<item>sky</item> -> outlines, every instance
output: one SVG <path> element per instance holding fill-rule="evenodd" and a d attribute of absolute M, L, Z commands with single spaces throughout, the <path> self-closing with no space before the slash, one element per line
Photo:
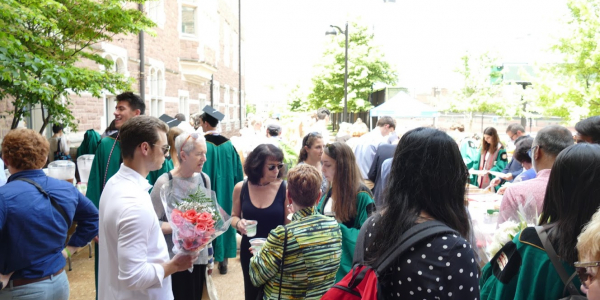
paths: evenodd
<path fill-rule="evenodd" d="M 313 68 L 321 56 L 326 42 L 332 37 L 324 35 L 331 25 L 337 25 L 343 28 L 345 21 L 359 18 L 374 31 L 376 43 L 380 44 L 387 60 L 394 66 L 399 75 L 398 86 L 407 87 L 413 92 L 430 91 L 432 87 L 455 89 L 461 85 L 460 77 L 454 72 L 460 62 L 460 58 L 468 51 L 475 54 L 487 51 L 499 54 L 504 62 L 538 64 L 558 61 L 559 57 L 548 52 L 549 47 L 561 31 L 561 18 L 567 13 L 566 0 L 506 0 L 498 1 L 476 0 L 398 0 L 394 3 L 385 3 L 381 0 L 307 0 L 301 1 L 277 0 L 253 0 L 242 3 L 242 29 L 245 42 L 243 53 L 248 100 L 252 102 L 264 99 L 284 99 L 289 89 L 299 83 L 304 84 L 309 83 L 313 73 Z"/>

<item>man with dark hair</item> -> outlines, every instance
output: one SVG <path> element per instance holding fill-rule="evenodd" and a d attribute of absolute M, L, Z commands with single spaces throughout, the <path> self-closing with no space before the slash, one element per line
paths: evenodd
<path fill-rule="evenodd" d="M 365 184 L 371 189 L 373 189 L 375 183 L 369 179 L 368 175 L 374 160 L 378 148 L 381 143 L 389 144 L 389 140 L 397 140 L 397 135 L 395 138 L 389 139 L 390 135 L 395 133 L 396 122 L 391 116 L 382 116 L 377 123 L 377 127 L 367 134 L 360 137 L 358 143 L 355 148 L 354 152 L 358 166 Z"/>
<path fill-rule="evenodd" d="M 330 111 L 326 108 L 322 107 L 317 110 L 316 116 L 317 120 L 317 122 L 307 131 L 310 132 L 317 132 L 323 136 L 323 140 L 325 144 L 326 143 L 330 142 L 330 133 L 327 127 L 328 122 L 329 124 L 330 118 Z"/>
<path fill-rule="evenodd" d="M 166 134 L 169 127 L 157 118 L 148 116 L 136 116 L 125 122 L 120 129 L 122 139 L 121 146 L 123 162 L 118 171 L 106 184 L 106 188 L 102 194 L 100 204 L 99 252 L 102 262 L 99 266 L 99 275 L 98 294 L 100 299 L 173 299 L 170 275 L 190 268 L 198 255 L 177 255 L 170 261 L 166 243 L 154 211 L 148 190 L 152 187 L 146 179 L 149 172 L 160 169 L 169 150 Z"/>
<path fill-rule="evenodd" d="M 186 118 L 184 114 L 180 113 L 179 113 L 177 114 L 176 114 L 174 118 L 181 122 L 185 122 L 186 120 Z"/>
<path fill-rule="evenodd" d="M 575 125 L 575 129 L 577 133 L 575 137 L 577 143 L 581 143 L 583 142 L 600 144 L 600 116 L 594 116 L 580 121 Z"/>
<path fill-rule="evenodd" d="M 100 205 L 100 198 L 106 183 L 118 170 L 123 160 L 121 146 L 122 139 L 120 135 L 120 130 L 124 123 L 136 116 L 143 115 L 145 111 L 145 104 L 138 95 L 131 92 L 125 92 L 116 97 L 117 101 L 114 114 L 114 126 L 116 130 L 111 132 L 101 140 L 97 147 L 90 171 L 86 195 L 98 208 Z M 168 159 L 164 161 L 162 168 L 150 171 L 147 178 L 152 186 L 157 178 L 164 173 L 173 169 L 173 165 L 172 160 Z M 95 256 L 96 266 L 96 272 L 98 265 L 98 255 Z M 96 244 L 96 253 L 98 253 L 98 244 Z M 97 283 L 97 272 L 96 274 L 96 285 Z"/>
<path fill-rule="evenodd" d="M 200 124 L 205 134 L 207 148 L 206 159 L 202 171 L 209 176 L 213 191 L 215 191 L 219 204 L 229 215 L 231 215 L 233 203 L 232 195 L 235 184 L 243 180 L 243 172 L 240 158 L 237 151 L 234 147 L 230 140 L 220 134 L 216 129 L 218 122 L 224 118 L 224 114 L 209 106 L 203 108 L 204 113 L 200 117 Z M 236 233 L 235 228 L 231 227 L 227 231 L 213 241 L 214 257 L 215 261 L 219 262 L 218 270 L 222 274 L 226 274 L 228 258 L 235 258 L 237 254 Z"/>
<path fill-rule="evenodd" d="M 571 132 L 566 128 L 562 126 L 553 125 L 546 127 L 539 131 L 534 140 L 530 152 L 533 167 L 537 173 L 536 178 L 510 185 L 506 190 L 502 199 L 498 221 L 498 225 L 508 220 L 520 221 L 519 213 L 523 213 L 527 221 L 532 221 L 536 223 L 535 217 L 542 211 L 544 196 L 545 198 L 546 188 L 553 164 L 560 152 L 573 144 L 573 140 Z"/>
<path fill-rule="evenodd" d="M 523 172 L 523 167 L 521 163 L 513 157 L 507 166 L 503 169 L 502 173 L 506 175 L 497 177 L 490 182 L 490 186 L 496 186 L 505 182 L 512 182 L 517 176 Z M 515 145 L 522 140 L 529 135 L 525 135 L 525 131 L 524 127 L 520 124 L 516 123 L 512 123 L 507 127 L 506 132 L 511 141 L 513 141 Z"/>

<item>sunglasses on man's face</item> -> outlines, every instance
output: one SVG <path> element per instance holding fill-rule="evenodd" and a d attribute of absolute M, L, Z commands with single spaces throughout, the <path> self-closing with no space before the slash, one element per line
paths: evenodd
<path fill-rule="evenodd" d="M 595 261 L 597 262 L 575 262 L 574 265 L 576 269 L 579 278 L 582 284 L 587 288 L 588 288 L 586 282 L 591 279 L 594 275 L 589 273 L 587 270 L 591 267 L 599 267 L 600 265 L 600 261 Z"/>
<path fill-rule="evenodd" d="M 267 168 L 268 168 L 269 171 L 273 171 L 276 167 L 279 171 L 280 170 L 283 168 L 284 164 L 279 164 L 275 165 L 273 164 L 269 164 Z"/>
<path fill-rule="evenodd" d="M 163 155 L 167 155 L 168 151 L 169 153 L 170 147 L 169 145 L 165 145 L 161 147 L 162 152 L 163 150 Z M 155 146 L 158 144 L 153 144 L 151 145 Z"/>

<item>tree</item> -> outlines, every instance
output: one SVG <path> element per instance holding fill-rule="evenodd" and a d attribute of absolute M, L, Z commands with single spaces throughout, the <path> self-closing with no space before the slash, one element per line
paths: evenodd
<path fill-rule="evenodd" d="M 306 112 L 311 109 L 309 100 L 307 102 L 309 91 L 301 85 L 297 83 L 290 91 L 287 96 L 288 100 L 287 102 L 289 107 L 290 111 L 295 112 Z"/>
<path fill-rule="evenodd" d="M 117 34 L 135 34 L 142 30 L 146 30 L 154 25 L 140 10 L 125 7 L 123 2 L 115 0 L 96 1 L 92 0 L 0 0 L 0 69 L 0 100 L 11 100 L 14 109 L 10 112 L 13 118 L 11 129 L 16 127 L 21 119 L 29 114 L 31 108 L 39 105 L 42 111 L 43 123 L 40 133 L 42 133 L 48 123 L 58 121 L 76 130 L 77 125 L 69 108 L 71 92 L 79 95 L 83 92 L 88 92 L 99 98 L 104 91 L 116 92 L 129 89 L 131 81 L 113 71 L 111 62 L 92 50 L 91 46 L 103 41 L 109 41 Z M 106 71 L 93 70 L 77 64 L 84 60 L 88 60 L 105 67 Z M 143 0 L 134 0 L 133 3 L 143 3 Z"/>
<path fill-rule="evenodd" d="M 473 117 L 473 113 L 477 112 L 482 113 L 490 113 L 503 116 L 519 115 L 518 109 L 520 101 L 515 101 L 512 98 L 502 97 L 501 93 L 503 85 L 502 80 L 502 74 L 498 67 L 498 59 L 493 55 L 487 52 L 479 55 L 465 54 L 461 59 L 461 64 L 455 71 L 461 75 L 464 81 L 462 88 L 455 93 L 450 101 L 441 104 L 440 110 L 454 112 L 465 113 L 471 125 Z"/>
<path fill-rule="evenodd" d="M 600 114 L 600 44 L 598 40 L 600 36 L 600 0 L 569 0 L 567 4 L 570 13 L 564 25 L 565 30 L 562 36 L 551 49 L 562 55 L 562 63 L 544 68 L 540 81 L 536 86 L 538 106 L 543 108 L 544 114 L 562 117 L 567 121 L 576 121 L 586 117 Z"/>
<path fill-rule="evenodd" d="M 372 86 L 376 83 L 381 83 L 391 85 L 395 84 L 397 80 L 397 75 L 385 58 L 379 47 L 375 45 L 373 34 L 368 31 L 367 27 L 351 21 L 349 25 L 348 62 L 348 99 L 347 104 L 348 112 L 358 112 L 365 111 L 371 108 L 369 101 L 369 95 L 372 91 Z M 345 35 L 339 34 L 326 46 L 321 63 L 316 66 L 316 74 L 312 79 L 313 90 L 308 96 L 311 110 L 321 107 L 326 107 L 333 112 L 343 112 L 344 98 L 345 52 Z"/>

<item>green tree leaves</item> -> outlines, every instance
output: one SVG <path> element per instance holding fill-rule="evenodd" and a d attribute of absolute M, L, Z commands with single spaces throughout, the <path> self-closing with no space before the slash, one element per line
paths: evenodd
<path fill-rule="evenodd" d="M 542 75 L 536 88 L 538 105 L 543 109 L 544 114 L 562 117 L 567 121 L 577 121 L 586 117 L 600 114 L 600 49 L 598 32 L 600 32 L 600 0 L 571 0 L 567 3 L 570 13 L 564 25 L 566 30 L 562 36 L 552 48 L 554 50 L 562 55 L 562 63 L 544 68 Z"/>
<path fill-rule="evenodd" d="M 355 22 L 350 22 L 349 27 L 348 72 L 348 112 L 357 112 L 366 111 L 372 107 L 369 101 L 369 95 L 372 91 L 372 86 L 376 83 L 381 83 L 391 85 L 395 84 L 397 80 L 397 74 L 386 60 L 383 54 L 373 41 L 373 34 L 369 32 L 368 28 Z M 332 112 L 343 112 L 344 94 L 345 60 L 345 34 L 339 34 L 332 38 L 332 42 L 326 46 L 321 62 L 316 66 L 315 75 L 312 79 L 312 91 L 308 96 L 308 107 L 304 106 L 298 92 L 291 92 L 291 107 L 298 110 L 313 109 L 326 106 Z"/>
<path fill-rule="evenodd" d="M 30 107 L 41 105 L 44 121 L 41 132 L 49 122 L 59 121 L 76 130 L 76 123 L 69 108 L 71 92 L 80 95 L 84 92 L 90 93 L 95 97 L 100 97 L 104 91 L 116 92 L 129 89 L 132 81 L 113 71 L 111 62 L 103 58 L 99 52 L 92 50 L 92 45 L 105 41 L 110 41 L 116 34 L 136 34 L 141 30 L 146 30 L 155 25 L 143 13 L 128 4 L 115 0 L 96 1 L 92 0 L 0 0 L 0 99 L 10 99 L 15 109 L 10 112 L 13 117 L 12 128 L 16 127 L 21 118 L 28 115 Z M 80 64 L 85 59 L 105 67 L 106 71 L 94 70 L 85 67 Z M 144 3 L 136 0 L 129 3 Z"/>

